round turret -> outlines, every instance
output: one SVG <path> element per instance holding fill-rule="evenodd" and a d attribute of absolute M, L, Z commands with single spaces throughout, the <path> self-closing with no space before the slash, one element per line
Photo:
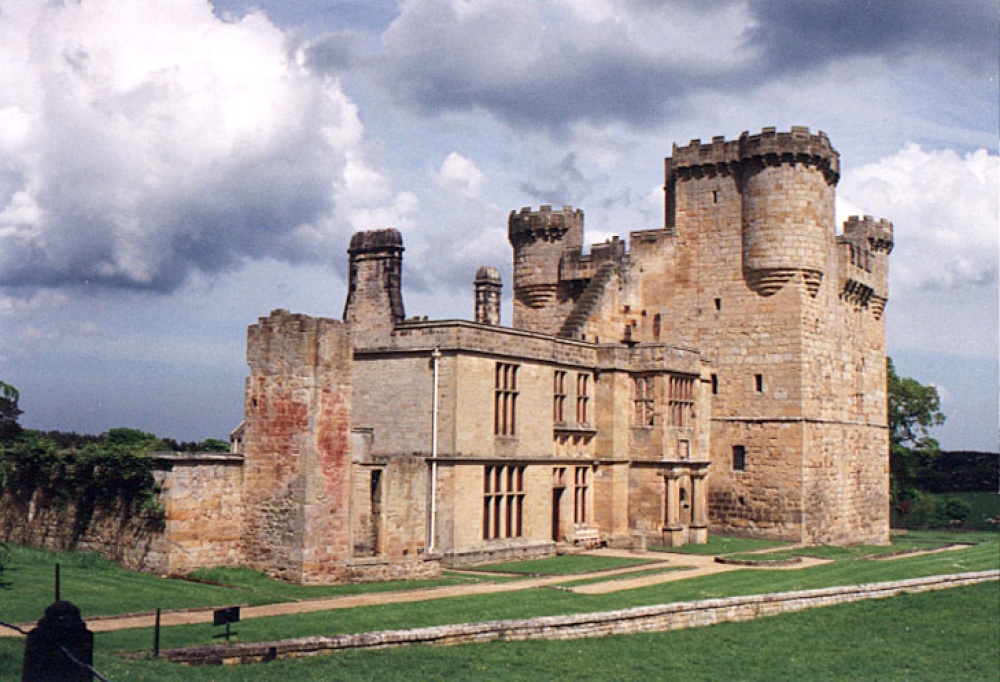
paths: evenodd
<path fill-rule="evenodd" d="M 513 284 L 514 292 L 514 324 L 519 327 L 533 328 L 536 316 L 529 311 L 542 309 L 555 301 L 559 280 L 559 265 L 565 249 L 582 248 L 584 215 L 582 210 L 566 206 L 559 210 L 553 210 L 551 206 L 543 206 L 536 212 L 527 207 L 510 213 L 508 224 L 508 238 L 514 250 Z"/>
<path fill-rule="evenodd" d="M 815 296 L 824 274 L 827 256 L 831 251 L 834 238 L 834 187 L 839 177 L 839 158 L 825 134 L 810 134 L 808 128 L 794 127 L 790 133 L 776 133 L 773 128 L 764 129 L 759 135 L 742 134 L 739 141 L 739 161 L 742 184 L 742 237 L 743 267 L 748 285 L 763 296 L 772 295 L 799 272 L 810 294 Z"/>

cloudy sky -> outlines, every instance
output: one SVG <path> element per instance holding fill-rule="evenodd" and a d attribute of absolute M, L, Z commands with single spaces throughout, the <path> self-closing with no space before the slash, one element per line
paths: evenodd
<path fill-rule="evenodd" d="M 799 124 L 826 131 L 843 157 L 837 213 L 883 216 L 896 224 L 887 319 L 890 351 L 901 373 L 939 386 L 949 420 L 936 434 L 947 448 L 996 449 L 998 404 L 998 17 L 994 0 L 755 1 L 751 0 L 170 0 L 0 0 L 0 378 L 20 388 L 27 427 L 95 432 L 126 425 L 181 439 L 225 438 L 241 418 L 246 326 L 276 307 L 336 318 L 343 312 L 347 243 L 353 230 L 398 227 L 406 240 L 404 291 L 408 315 L 470 318 L 472 277 L 479 264 L 498 265 L 510 283 L 506 215 L 513 208 L 551 204 L 585 208 L 589 241 L 662 225 L 662 160 L 675 142 Z"/>

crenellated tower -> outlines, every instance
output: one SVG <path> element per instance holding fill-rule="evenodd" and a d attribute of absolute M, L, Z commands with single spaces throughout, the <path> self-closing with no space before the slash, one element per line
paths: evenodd
<path fill-rule="evenodd" d="M 679 184 L 703 185 L 709 179 L 714 186 L 707 194 L 718 215 L 720 206 L 734 206 L 739 210 L 741 233 L 741 261 L 747 286 L 761 295 L 769 297 L 798 275 L 814 297 L 824 274 L 826 259 L 834 239 L 834 189 L 839 177 L 839 156 L 823 132 L 811 133 L 807 127 L 796 126 L 786 133 L 778 133 L 775 128 L 765 128 L 758 134 L 743 133 L 737 140 L 728 141 L 716 136 L 709 145 L 695 139 L 685 147 L 673 146 L 672 156 L 665 161 L 666 230 L 676 232 L 678 221 L 689 223 L 711 208 L 702 193 L 695 194 L 699 202 L 692 206 L 690 192 L 678 191 Z"/>
<path fill-rule="evenodd" d="M 660 233 L 636 233 L 631 241 L 650 252 L 631 257 L 644 272 L 653 273 L 655 258 L 665 259 L 660 274 L 643 276 L 642 309 L 670 320 L 674 337 L 701 350 L 713 364 L 711 515 L 716 529 L 812 542 L 885 542 L 888 538 L 888 496 L 883 309 L 887 296 L 887 257 L 893 245 L 891 223 L 853 217 L 837 237 L 834 210 L 840 157 L 824 133 L 793 126 L 788 133 L 765 128 L 758 134 L 743 133 L 735 141 L 716 136 L 707 144 L 695 139 L 665 160 L 665 225 Z"/>
<path fill-rule="evenodd" d="M 514 262 L 513 273 L 514 304 L 513 311 L 513 327 L 551 334 L 557 334 L 572 305 L 572 301 L 560 300 L 559 292 L 560 278 L 560 265 L 565 251 L 582 249 L 584 211 L 567 206 L 555 211 L 551 206 L 541 206 L 537 212 L 527 208 L 510 212 L 508 222 L 508 237 L 513 249 Z"/>

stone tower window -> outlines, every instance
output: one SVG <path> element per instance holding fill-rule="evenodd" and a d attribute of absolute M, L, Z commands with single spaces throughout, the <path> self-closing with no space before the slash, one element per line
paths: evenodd
<path fill-rule="evenodd" d="M 689 377 L 669 376 L 669 425 L 681 427 L 692 425 L 694 413 L 694 379 Z"/>
<path fill-rule="evenodd" d="M 746 471 L 746 448 L 742 445 L 735 445 L 732 447 L 733 465 L 733 471 Z"/>
<path fill-rule="evenodd" d="M 720 298 L 714 298 L 714 303 L 716 311 L 721 311 L 722 305 L 722 299 Z"/>
<path fill-rule="evenodd" d="M 754 374 L 754 382 L 755 392 L 759 393 L 763 393 L 763 378 L 762 374 Z"/>
<path fill-rule="evenodd" d="M 564 414 L 566 397 L 566 389 L 565 385 L 567 372 L 556 370 L 553 376 L 553 421 L 556 423 L 564 423 L 565 419 Z"/>
<path fill-rule="evenodd" d="M 516 432 L 516 420 L 517 382 L 518 365 L 497 362 L 495 373 L 494 434 L 500 436 L 513 436 Z"/>
<path fill-rule="evenodd" d="M 589 389 L 590 375 L 585 373 L 577 373 L 576 400 L 576 420 L 578 424 L 587 424 L 589 421 L 588 411 L 589 403 Z"/>
<path fill-rule="evenodd" d="M 717 395 L 719 392 L 719 380 L 717 374 L 711 374 L 711 391 L 713 395 Z"/>
<path fill-rule="evenodd" d="M 638 376 L 633 379 L 633 401 L 634 405 L 633 416 L 633 426 L 640 427 L 650 427 L 654 425 L 654 381 L 653 377 Z"/>

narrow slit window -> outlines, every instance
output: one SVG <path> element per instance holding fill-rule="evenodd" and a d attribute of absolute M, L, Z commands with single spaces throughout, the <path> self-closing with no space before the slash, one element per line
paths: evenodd
<path fill-rule="evenodd" d="M 755 390 L 758 394 L 763 392 L 763 374 L 754 374 L 754 382 Z"/>
<path fill-rule="evenodd" d="M 733 465 L 733 471 L 746 471 L 746 448 L 742 445 L 734 445 L 732 449 Z"/>

